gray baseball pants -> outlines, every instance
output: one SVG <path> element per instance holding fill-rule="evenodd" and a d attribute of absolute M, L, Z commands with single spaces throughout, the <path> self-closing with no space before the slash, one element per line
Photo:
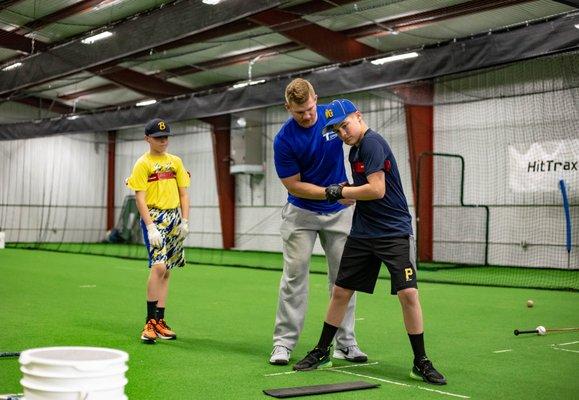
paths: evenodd
<path fill-rule="evenodd" d="M 281 345 L 293 351 L 303 327 L 308 303 L 308 293 L 310 261 L 316 238 L 319 234 L 321 246 L 324 250 L 328 264 L 328 287 L 330 295 L 337 275 L 345 243 L 350 230 L 353 212 L 353 206 L 338 212 L 329 214 L 321 214 L 303 209 L 289 203 L 284 206 L 282 213 L 281 235 L 283 242 L 283 248 L 284 266 L 279 291 L 279 295 L 273 339 L 274 346 Z M 354 332 L 355 319 L 354 315 L 356 299 L 354 295 L 349 303 L 344 320 L 336 335 L 336 348 L 341 348 L 357 345 Z"/>

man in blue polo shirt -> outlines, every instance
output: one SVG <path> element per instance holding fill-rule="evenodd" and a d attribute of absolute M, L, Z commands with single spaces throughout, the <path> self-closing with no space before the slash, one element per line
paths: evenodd
<path fill-rule="evenodd" d="M 273 339 L 273 349 L 269 362 L 274 365 L 287 365 L 302 330 L 307 309 L 310 258 L 318 234 L 328 262 L 328 286 L 330 293 L 336 277 L 345 242 L 351 225 L 353 201 L 327 202 L 325 187 L 347 181 L 345 170 L 342 143 L 335 134 L 321 135 L 328 116 L 325 105 L 317 105 L 317 97 L 311 84 L 306 80 L 297 78 L 288 85 L 285 92 L 286 108 L 292 116 L 281 128 L 274 140 L 274 160 L 277 173 L 282 183 L 288 189 L 288 202 L 282 210 L 281 234 L 283 242 L 284 267 L 279 290 L 279 297 Z M 334 357 L 355 362 L 366 362 L 368 357 L 358 347 L 354 332 L 354 319 L 355 297 L 351 298 L 346 306 L 344 321 L 337 331 Z"/>
<path fill-rule="evenodd" d="M 347 240 L 326 317 L 318 344 L 306 357 L 294 365 L 294 370 L 305 371 L 331 365 L 329 354 L 332 340 L 343 319 L 348 302 L 356 291 L 373 293 L 382 262 L 387 265 L 391 278 L 391 295 L 397 295 L 401 305 L 405 325 L 414 355 L 414 359 L 410 377 L 443 386 L 447 381 L 434 367 L 426 355 L 423 334 L 423 318 L 418 294 L 415 261 L 415 247 L 412 235 L 411 217 L 403 190 L 397 164 L 389 145 L 383 137 L 369 128 L 353 103 L 348 100 L 335 100 L 329 105 L 327 113 L 332 116 L 326 123 L 326 128 L 332 128 L 346 144 L 350 145 L 349 161 L 352 168 L 353 186 L 334 184 L 328 186 L 325 191 L 328 200 L 352 199 L 357 200 L 350 234 Z"/>

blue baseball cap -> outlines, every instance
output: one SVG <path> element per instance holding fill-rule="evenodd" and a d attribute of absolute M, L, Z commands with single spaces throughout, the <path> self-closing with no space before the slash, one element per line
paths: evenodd
<path fill-rule="evenodd" d="M 359 110 L 357 108 L 350 100 L 344 99 L 338 99 L 331 102 L 325 112 L 326 122 L 324 129 L 330 128 L 334 125 L 341 123 L 347 116 Z"/>
<path fill-rule="evenodd" d="M 168 136 L 171 134 L 169 126 L 163 119 L 159 118 L 155 118 L 148 122 L 145 127 L 145 134 L 150 137 L 159 137 Z"/>

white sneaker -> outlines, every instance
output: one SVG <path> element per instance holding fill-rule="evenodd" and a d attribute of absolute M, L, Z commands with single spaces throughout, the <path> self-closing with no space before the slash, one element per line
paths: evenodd
<path fill-rule="evenodd" d="M 275 365 L 287 365 L 289 362 L 291 351 L 287 348 L 278 344 L 277 346 L 274 346 L 269 362 L 270 364 Z"/>
<path fill-rule="evenodd" d="M 357 345 L 353 345 L 355 346 L 351 346 L 344 348 L 336 348 L 333 353 L 333 358 L 342 359 L 353 362 L 366 362 L 368 359 L 367 355 L 363 352 L 360 349 Z"/>

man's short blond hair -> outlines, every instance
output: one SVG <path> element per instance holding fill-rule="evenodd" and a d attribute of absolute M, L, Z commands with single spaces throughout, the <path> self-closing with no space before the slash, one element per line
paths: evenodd
<path fill-rule="evenodd" d="M 315 93 L 314 89 L 310 82 L 304 79 L 300 78 L 296 78 L 287 85 L 285 92 L 285 100 L 287 104 L 293 103 L 299 105 L 306 103 L 309 100 L 310 96 L 314 97 Z"/>

